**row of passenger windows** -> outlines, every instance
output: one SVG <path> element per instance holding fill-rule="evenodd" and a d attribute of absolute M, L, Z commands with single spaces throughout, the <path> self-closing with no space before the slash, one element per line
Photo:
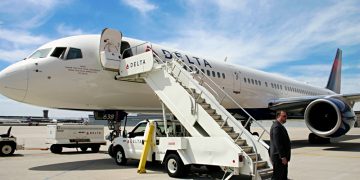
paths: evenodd
<path fill-rule="evenodd" d="M 225 73 L 223 73 L 207 70 L 206 71 L 203 69 L 201 69 L 202 73 L 206 74 L 207 76 L 212 77 L 210 76 L 217 78 L 215 77 L 220 78 L 226 79 L 224 78 L 226 78 Z M 196 74 L 199 74 L 199 70 L 191 66 L 188 68 L 192 71 L 196 71 Z M 184 69 L 187 70 L 187 68 L 188 67 L 184 66 Z"/>
<path fill-rule="evenodd" d="M 275 89 L 288 91 L 290 92 L 294 92 L 306 95 L 317 95 L 317 93 L 311 91 L 305 90 L 299 88 L 295 88 L 290 86 L 284 86 L 284 89 L 282 84 L 272 83 L 272 82 L 268 84 L 268 82 L 264 82 L 264 83 L 266 87 L 270 87 Z M 262 81 L 250 78 L 248 78 L 244 77 L 244 82 L 250 84 L 260 86 L 262 86 Z"/>
<path fill-rule="evenodd" d="M 83 57 L 82 54 L 81 49 L 70 47 L 56 47 L 52 52 L 50 55 L 50 56 L 68 60 L 73 59 L 79 59 Z M 28 59 L 43 58 L 47 57 L 51 51 L 53 49 L 51 48 L 47 48 L 45 49 L 40 49 L 33 53 Z"/>

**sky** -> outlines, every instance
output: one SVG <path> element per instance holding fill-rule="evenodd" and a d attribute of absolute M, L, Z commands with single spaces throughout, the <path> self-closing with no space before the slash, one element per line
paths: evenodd
<path fill-rule="evenodd" d="M 326 85 L 337 47 L 343 49 L 342 93 L 356 93 L 360 91 L 360 0 L 345 0 L 341 1 L 331 0 L 314 1 L 310 0 L 295 1 L 275 0 L 175 0 L 168 1 L 158 0 L 116 0 L 98 1 L 76 0 L 0 0 L 0 70 L 22 59 L 46 42 L 67 36 L 83 34 L 100 34 L 103 28 L 107 27 L 120 30 L 124 36 L 144 40 L 187 51 L 199 56 L 222 61 L 227 57 L 227 62 L 246 66 L 278 74 L 321 87 Z M 18 103 L 0 95 L 0 115 L 42 115 L 42 109 L 48 109 Z M 50 116 L 69 116 L 74 117 L 85 116 L 89 113 L 79 112 L 54 110 L 50 109 Z"/>

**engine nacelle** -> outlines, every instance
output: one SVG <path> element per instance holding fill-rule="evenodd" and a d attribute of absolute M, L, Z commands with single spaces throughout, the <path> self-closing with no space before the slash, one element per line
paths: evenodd
<path fill-rule="evenodd" d="M 305 111 L 304 118 L 305 116 L 305 122 L 310 131 L 319 136 L 324 137 L 338 137 L 344 135 L 353 127 L 356 120 L 355 114 L 351 107 L 345 102 L 339 99 L 333 98 L 328 98 L 324 99 L 318 99 L 311 102 L 307 107 Z"/>

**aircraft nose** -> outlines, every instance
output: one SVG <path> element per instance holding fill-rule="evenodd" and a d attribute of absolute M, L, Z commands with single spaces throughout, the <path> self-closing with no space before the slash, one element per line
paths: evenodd
<path fill-rule="evenodd" d="M 0 72 L 0 94 L 2 94 L 12 99 L 19 101 L 23 101 L 25 97 L 27 89 L 28 78 L 26 65 L 21 62 L 19 62 L 12 65 L 11 65 Z"/>

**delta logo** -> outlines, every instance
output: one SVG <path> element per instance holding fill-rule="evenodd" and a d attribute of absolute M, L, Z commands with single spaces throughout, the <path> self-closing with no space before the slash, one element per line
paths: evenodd
<path fill-rule="evenodd" d="M 128 64 L 126 64 L 126 68 L 127 70 L 131 68 L 133 68 L 144 65 L 145 63 L 146 65 L 146 63 L 145 59 L 141 59 L 143 60 L 139 60 Z"/>

